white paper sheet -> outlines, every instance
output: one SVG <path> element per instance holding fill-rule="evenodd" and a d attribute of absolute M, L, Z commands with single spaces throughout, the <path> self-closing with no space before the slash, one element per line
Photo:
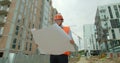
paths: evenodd
<path fill-rule="evenodd" d="M 47 28 L 45 28 L 38 30 L 32 31 L 33 37 L 35 41 L 38 45 L 38 49 L 39 49 L 41 54 L 56 54 L 54 55 L 62 54 L 66 51 L 75 51 L 73 44 L 70 43 L 70 40 L 67 34 L 56 24 L 53 25 Z"/>

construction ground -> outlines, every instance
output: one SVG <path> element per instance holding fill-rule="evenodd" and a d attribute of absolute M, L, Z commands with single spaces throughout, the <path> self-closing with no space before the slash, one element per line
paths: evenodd
<path fill-rule="evenodd" d="M 120 57 L 116 58 L 109 58 L 103 57 L 105 58 L 99 58 L 99 56 L 92 56 L 88 58 L 84 57 L 86 56 L 83 57 L 84 56 L 77 58 L 71 58 L 69 63 L 120 63 Z"/>

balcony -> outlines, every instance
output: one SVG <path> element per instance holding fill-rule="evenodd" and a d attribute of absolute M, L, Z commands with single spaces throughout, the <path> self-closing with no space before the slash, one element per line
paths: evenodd
<path fill-rule="evenodd" d="M 0 0 L 0 5 L 10 5 L 11 3 L 11 1 L 9 0 L 2 0 L 1 2 Z"/>
<path fill-rule="evenodd" d="M 0 25 L 4 25 L 6 21 L 7 17 L 0 16 Z"/>
<path fill-rule="evenodd" d="M 6 6 L 1 6 L 0 9 L 0 15 L 7 15 L 9 10 L 10 9 Z"/>
<path fill-rule="evenodd" d="M 7 15 L 8 13 L 8 12 L 4 10 L 0 10 L 0 15 Z"/>

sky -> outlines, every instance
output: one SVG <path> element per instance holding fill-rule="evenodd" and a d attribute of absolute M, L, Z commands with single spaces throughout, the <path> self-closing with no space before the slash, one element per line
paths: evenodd
<path fill-rule="evenodd" d="M 63 15 L 64 21 L 63 25 L 67 25 L 71 27 L 71 31 L 75 33 L 74 35 L 73 33 L 74 36 L 77 35 L 81 37 L 82 39 L 81 38 L 81 43 L 79 43 L 78 38 L 75 37 L 76 42 L 80 49 L 83 49 L 84 45 L 83 47 L 83 25 L 86 24 L 94 24 L 95 20 L 95 16 L 96 12 L 98 6 L 111 4 L 112 3 L 119 3 L 120 1 L 120 0 L 52 0 L 52 3 L 53 7 L 57 9 L 59 13 L 61 13 Z"/>

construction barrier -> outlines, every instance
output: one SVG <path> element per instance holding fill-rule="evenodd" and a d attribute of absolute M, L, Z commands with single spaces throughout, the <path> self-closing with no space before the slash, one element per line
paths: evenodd
<path fill-rule="evenodd" d="M 41 55 L 43 54 L 37 55 L 39 54 L 34 55 L 30 55 L 22 54 L 10 53 L 7 59 L 3 58 L 0 58 L 0 63 L 50 63 L 50 59 L 49 61 L 50 57 L 49 55 Z"/>

